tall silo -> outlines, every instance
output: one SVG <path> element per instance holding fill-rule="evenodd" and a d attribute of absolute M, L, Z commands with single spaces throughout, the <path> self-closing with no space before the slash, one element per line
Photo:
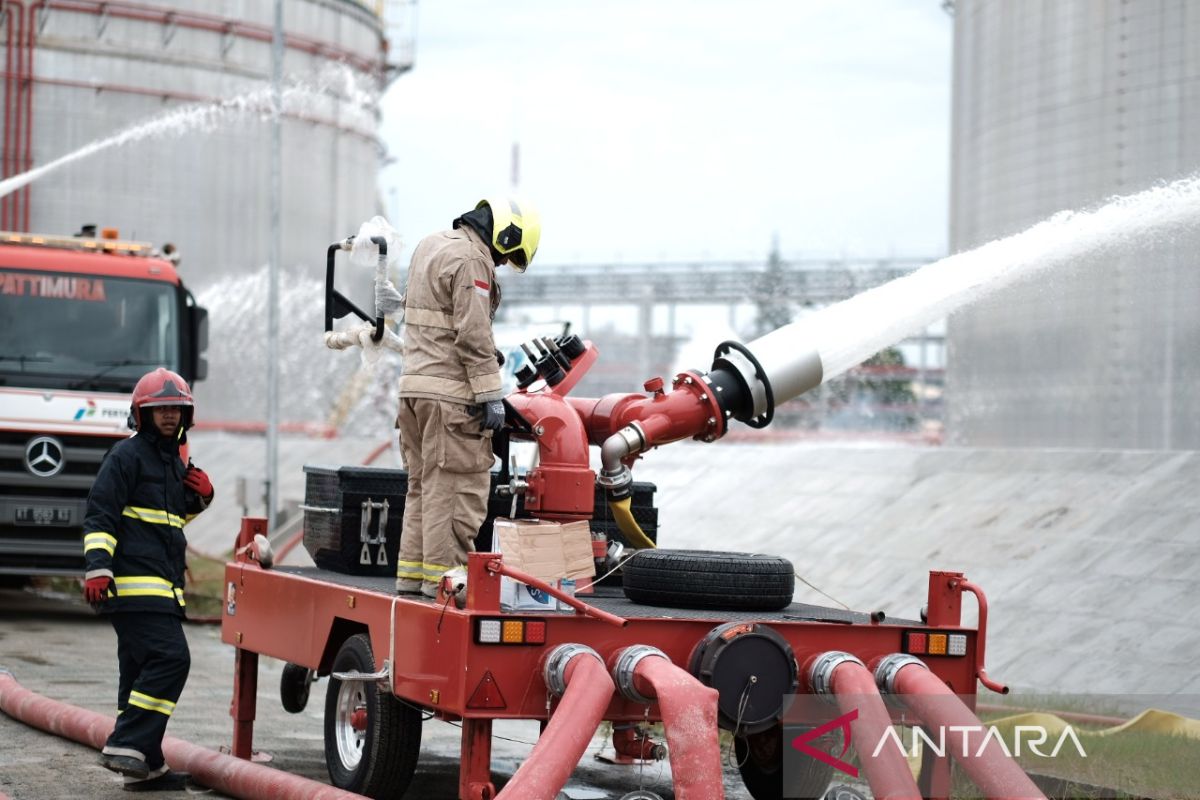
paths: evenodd
<path fill-rule="evenodd" d="M 1058 211 L 1086 207 L 1200 170 L 1200 8 L 1186 0 L 1147 2 L 1120 0 L 959 0 L 953 4 L 955 25 L 950 246 L 957 252 L 1015 232 Z M 1168 449 L 1200 448 L 1200 415 L 1194 410 L 1200 378 L 1200 235 L 1158 241 L 1150 236 L 1136 248 L 1137 256 L 1098 257 L 1004 292 L 948 321 L 948 381 L 950 440 L 963 444 Z"/>
<path fill-rule="evenodd" d="M 0 228 L 71 234 L 87 222 L 118 229 L 123 237 L 177 245 L 184 278 L 209 305 L 213 327 L 209 380 L 197 387 L 208 419 L 265 419 L 265 268 L 270 252 L 271 88 L 274 3 L 267 0 L 7 0 L 0 39 L 6 50 L 4 168 L 6 177 L 39 167 L 147 122 L 168 118 L 153 135 L 101 150 L 48 173 L 2 201 Z M 282 241 L 283 297 L 304 305 L 306 328 L 282 342 L 284 360 L 312 361 L 307 350 L 296 356 L 295 341 L 310 336 L 319 349 L 321 292 L 288 295 L 299 274 L 312 286 L 323 276 L 325 247 L 382 211 L 376 184 L 384 150 L 377 134 L 378 112 L 374 102 L 389 80 L 405 69 L 405 47 L 389 47 L 384 11 L 405 5 L 397 0 L 283 0 Z M 287 367 L 281 375 L 282 419 L 320 420 L 328 411 L 328 397 L 312 400 L 313 374 Z M 285 332 L 299 309 L 281 308 Z"/>
<path fill-rule="evenodd" d="M 268 258 L 270 139 L 267 98 L 271 74 L 273 2 L 190 0 L 70 0 L 12 0 L 4 3 L 6 57 L 10 66 L 5 94 L 5 170 L 9 175 L 42 165 L 143 122 L 178 109 L 226 101 L 227 112 L 178 121 L 155 136 L 91 155 L 34 181 L 25 192 L 6 198 L 2 227 L 71 234 L 84 222 L 116 227 L 122 235 L 179 245 L 186 277 L 201 286 L 215 277 L 262 266 Z M 320 263 L 330 238 L 348 233 L 379 210 L 376 182 L 381 156 L 374 111 L 361 101 L 362 96 L 380 92 L 392 69 L 376 0 L 284 0 L 284 87 L 288 90 L 283 127 L 283 265 Z"/>

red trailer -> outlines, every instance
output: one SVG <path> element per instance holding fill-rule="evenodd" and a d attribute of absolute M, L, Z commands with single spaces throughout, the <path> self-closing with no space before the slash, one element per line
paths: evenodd
<path fill-rule="evenodd" d="M 540 458 L 528 474 L 507 473 L 500 487 L 526 515 L 562 521 L 593 518 L 599 484 L 627 542 L 644 547 L 623 565 L 624 585 L 572 596 L 512 567 L 497 553 L 473 553 L 464 576 L 447 574 L 437 599 L 394 595 L 393 580 L 320 568 L 271 567 L 263 520 L 245 519 L 227 573 L 222 638 L 236 649 L 234 754 L 250 757 L 258 654 L 286 660 L 283 703 L 292 711 L 304 705 L 310 675 L 330 675 L 325 702 L 325 755 L 334 785 L 376 798 L 402 796 L 418 764 L 422 718 L 431 715 L 463 724 L 459 800 L 497 797 L 490 770 L 492 721 L 498 719 L 540 720 L 544 729 L 532 752 L 498 797 L 555 798 L 603 720 L 613 722 L 615 751 L 629 758 L 661 757 L 662 749 L 637 723 L 663 722 L 676 798 L 723 798 L 720 730 L 730 732 L 744 785 L 754 798 L 821 797 L 837 770 L 856 771 L 843 757 L 850 740 L 858 744 L 859 762 L 876 798 L 948 797 L 950 752 L 931 750 L 916 780 L 898 750 L 861 744 L 882 741 L 891 722 L 966 731 L 956 759 L 988 797 L 1043 797 L 1031 781 L 984 730 L 972 712 L 977 683 L 1004 692 L 984 671 L 987 606 L 983 592 L 957 572 L 930 572 L 926 607 L 918 621 L 791 603 L 792 573 L 787 561 L 744 554 L 655 550 L 629 511 L 630 467 L 644 450 L 685 438 L 714 441 L 734 418 L 758 428 L 770 422 L 775 405 L 821 383 L 820 355 L 794 347 L 784 328 L 747 345 L 728 341 L 719 347 L 710 373 L 681 372 L 667 392 L 661 379 L 647 380 L 645 393 L 578 399 L 567 395 L 598 356 L 591 344 L 570 336 L 530 344 L 531 363 L 518 372 L 519 388 L 506 399 L 509 436 L 536 442 Z M 501 579 L 507 575 L 555 597 L 568 612 L 504 611 L 501 606 Z M 329 247 L 326 329 L 336 315 L 352 312 L 380 327 L 333 290 L 333 254 L 350 240 Z M 827 698 L 825 715 L 788 708 L 788 698 L 800 692 Z M 978 600 L 978 628 L 962 626 L 963 592 Z M 589 444 L 601 448 L 599 476 L 589 466 Z"/>

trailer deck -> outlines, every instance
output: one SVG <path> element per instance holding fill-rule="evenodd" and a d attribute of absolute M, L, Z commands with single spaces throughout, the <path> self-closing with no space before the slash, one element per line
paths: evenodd
<path fill-rule="evenodd" d="M 871 624 L 874 618 L 882 624 L 912 626 L 921 626 L 922 622 L 894 617 L 883 617 L 881 611 L 874 614 L 794 602 L 779 611 L 752 611 L 672 608 L 636 603 L 626 598 L 620 586 L 600 585 L 594 588 L 594 594 L 577 594 L 577 599 L 615 615 L 629 619 L 639 618 L 705 620 L 716 622 L 749 621 L 764 622 L 820 622 L 849 625 L 856 624 Z M 274 567 L 274 571 L 323 582 L 380 594 L 390 597 L 395 594 L 393 578 L 353 575 L 314 567 L 292 566 Z M 435 600 L 417 595 L 404 595 L 406 600 L 436 604 Z M 500 613 L 523 616 L 541 612 L 506 611 L 502 609 Z M 550 618 L 571 612 L 563 611 L 547 614 Z"/>
<path fill-rule="evenodd" d="M 359 766 L 334 782 L 352 789 L 386 753 L 366 721 L 386 711 L 388 695 L 405 718 L 394 734 L 402 744 L 406 769 L 415 768 L 421 713 L 462 723 L 464 756 L 459 797 L 477 800 L 494 796 L 489 779 L 491 725 L 494 719 L 539 719 L 547 730 L 537 746 L 560 750 L 564 726 L 583 748 L 600 721 L 610 721 L 633 753 L 652 745 L 644 733 L 634 733 L 637 723 L 664 722 L 674 768 L 677 751 L 706 764 L 706 774 L 721 770 L 715 738 L 685 742 L 696 728 L 679 720 L 708 705 L 706 728 L 732 730 L 739 748 L 739 767 L 748 786 L 770 778 L 779 762 L 783 705 L 788 694 L 831 691 L 828 674 L 857 675 L 863 681 L 840 700 L 872 695 L 876 725 L 884 725 L 893 712 L 885 709 L 874 688 L 880 664 L 920 664 L 935 682 L 922 690 L 974 695 L 977 680 L 988 680 L 982 667 L 987 605 L 981 601 L 979 630 L 961 626 L 961 594 L 978 590 L 958 573 L 930 573 L 929 620 L 918 621 L 794 602 L 775 611 L 670 608 L 631 601 L 620 587 L 596 586 L 593 593 L 576 595 L 574 611 L 505 611 L 500 604 L 502 576 L 539 584 L 491 553 L 470 554 L 465 589 L 457 596 L 395 595 L 393 578 L 355 575 L 313 567 L 274 567 L 257 561 L 251 544 L 264 521 L 245 519 L 234 559 L 226 565 L 227 592 L 221 638 L 236 648 L 234 753 L 249 757 L 259 654 L 290 662 L 290 670 L 330 676 L 326 697 L 326 752 L 335 741 L 336 763 Z M 949 773 L 944 758 L 924 767 L 923 786 L 939 785 Z M 562 781 L 570 774 L 571 756 L 558 753 Z M 814 771 L 813 786 L 828 778 Z M 814 770 L 831 768 L 814 760 Z"/>

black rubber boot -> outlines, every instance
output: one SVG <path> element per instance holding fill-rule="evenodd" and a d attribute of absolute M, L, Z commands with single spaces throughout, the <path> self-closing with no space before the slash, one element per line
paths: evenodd
<path fill-rule="evenodd" d="M 149 776 L 150 770 L 145 762 L 137 758 L 131 756 L 103 754 L 100 755 L 99 763 L 106 768 L 125 776 L 137 779 L 144 779 Z"/>

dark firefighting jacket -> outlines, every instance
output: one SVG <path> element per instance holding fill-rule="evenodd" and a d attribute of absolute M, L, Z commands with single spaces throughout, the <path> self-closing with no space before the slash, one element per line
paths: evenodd
<path fill-rule="evenodd" d="M 182 484 L 187 469 L 179 455 L 180 441 L 166 438 L 148 425 L 132 437 L 117 444 L 106 454 L 90 493 L 83 531 L 87 579 L 106 576 L 112 578 L 115 592 L 100 608 L 105 613 L 143 611 L 164 612 L 184 616 L 184 587 L 186 563 L 186 538 L 182 527 L 205 508 L 204 500 Z"/>

